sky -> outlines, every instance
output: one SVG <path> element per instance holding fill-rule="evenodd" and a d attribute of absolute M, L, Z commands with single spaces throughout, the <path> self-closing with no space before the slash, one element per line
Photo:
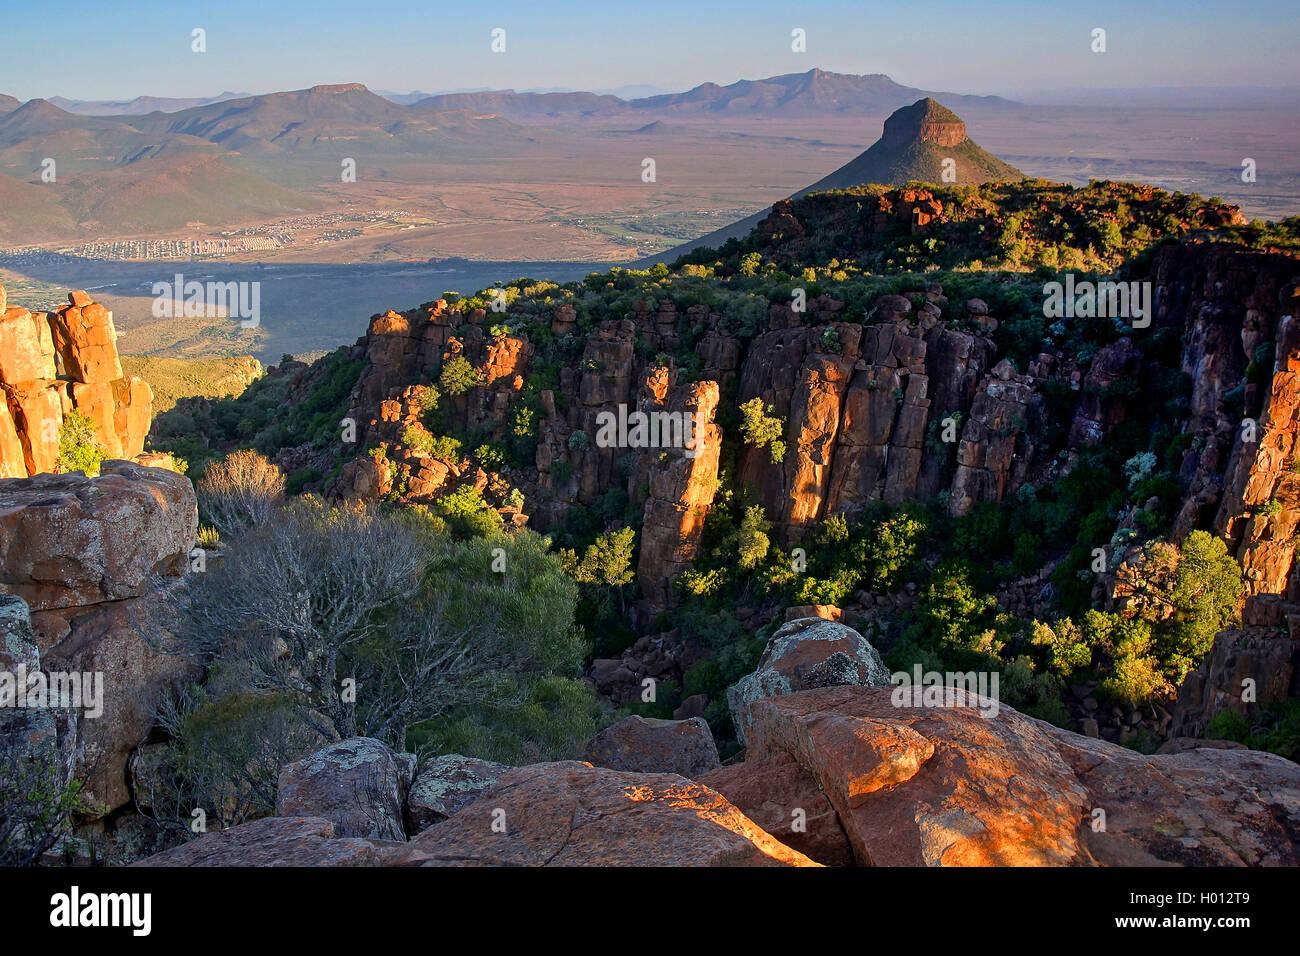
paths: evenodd
<path fill-rule="evenodd" d="M 901 84 L 936 91 L 1013 94 L 1040 89 L 1196 86 L 1278 86 L 1300 84 L 1300 3 L 1295 0 L 1148 0 L 935 2 L 928 0 L 797 2 L 710 0 L 535 0 L 529 3 L 441 2 L 402 0 L 226 0 L 214 3 L 179 0 L 56 0 L 50 4 L 0 0 L 5 56 L 0 59 L 0 91 L 20 98 L 129 99 L 139 95 L 186 97 L 296 89 L 323 83 L 360 82 L 375 90 L 436 92 L 464 88 L 547 88 L 604 89 L 642 83 L 676 91 L 709 81 L 721 84 L 817 68 L 844 73 L 885 73 Z M 806 31 L 807 52 L 791 51 L 791 30 Z M 192 52 L 192 30 L 206 30 L 206 53 Z M 505 29 L 506 52 L 490 51 L 494 28 Z M 1095 28 L 1106 30 L 1106 53 L 1090 50 Z"/>

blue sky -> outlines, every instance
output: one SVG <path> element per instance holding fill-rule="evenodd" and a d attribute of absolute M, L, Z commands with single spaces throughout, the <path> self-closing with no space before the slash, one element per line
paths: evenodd
<path fill-rule="evenodd" d="M 0 91 L 23 98 L 60 95 L 84 99 L 126 99 L 137 95 L 202 96 L 227 90 L 261 92 L 351 81 L 390 91 L 536 87 L 609 88 L 636 83 L 681 90 L 705 81 L 728 82 L 820 67 L 838 72 L 885 73 L 904 84 L 934 90 L 981 93 L 1088 87 L 1287 85 L 1300 83 L 1300 4 L 1296 0 L 1031 2 L 791 2 L 642 0 L 441 3 L 409 0 L 227 0 L 217 3 L 63 0 L 33 5 L 4 0 Z M 1107 29 L 1108 52 L 1101 56 L 1088 50 L 1093 27 Z M 507 53 L 490 53 L 490 31 L 496 26 L 507 29 Z M 807 31 L 808 52 L 791 53 L 789 32 L 797 26 Z M 191 30 L 206 29 L 208 51 L 201 55 L 190 52 Z"/>

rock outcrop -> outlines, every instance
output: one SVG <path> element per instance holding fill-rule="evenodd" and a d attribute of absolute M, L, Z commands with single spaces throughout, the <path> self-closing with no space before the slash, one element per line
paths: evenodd
<path fill-rule="evenodd" d="M 397 825 L 403 770 L 414 759 L 360 739 L 286 768 L 281 780 L 301 780 L 304 799 L 280 807 L 284 815 L 213 833 L 145 861 L 149 865 L 595 866 L 799 866 L 818 865 L 935 866 L 1295 866 L 1300 858 L 1300 766 L 1278 756 L 1239 748 L 1182 745 L 1177 752 L 1150 756 L 1060 729 L 975 696 L 935 707 L 894 700 L 894 688 L 836 685 L 756 700 L 745 760 L 689 780 L 677 774 L 618 771 L 572 760 L 502 769 L 455 755 L 429 762 L 421 771 L 434 786 L 412 788 L 404 812 L 412 820 L 415 798 L 427 809 L 432 794 L 445 817 L 419 829 L 408 842 Z M 378 762 L 389 785 L 369 787 L 363 777 Z M 310 804 L 320 804 L 326 815 L 307 815 Z"/>
<path fill-rule="evenodd" d="M 511 768 L 505 765 L 455 754 L 448 754 L 429 759 L 420 764 L 408 794 L 406 808 L 407 833 L 414 835 L 452 816 L 471 803 L 492 787 L 500 776 Z"/>
<path fill-rule="evenodd" d="M 1164 247 L 1155 255 L 1151 272 L 1156 306 L 1156 325 L 1177 331 L 1183 340 L 1182 369 L 1193 383 L 1186 432 L 1194 438 L 1183 459 L 1180 478 L 1185 488 L 1171 537 L 1178 541 L 1197 528 L 1211 528 L 1226 539 L 1242 566 L 1247 595 L 1281 593 L 1294 561 L 1294 532 L 1297 509 L 1295 459 L 1297 364 L 1297 291 L 1300 286 L 1300 261 L 1296 257 L 1249 251 L 1229 244 L 1199 243 Z"/>
<path fill-rule="evenodd" d="M 1278 321 L 1273 343 L 1273 360 L 1263 362 L 1266 371 L 1258 422 L 1243 421 L 1227 467 L 1224 494 L 1215 522 L 1215 529 L 1229 544 L 1242 567 L 1248 595 L 1282 592 L 1294 561 L 1297 531 L 1300 527 L 1300 287 L 1292 286 L 1285 291 L 1283 305 L 1289 312 Z"/>
<path fill-rule="evenodd" d="M 931 98 L 925 98 L 910 106 L 898 109 L 887 118 L 883 128 L 882 141 L 890 145 L 910 144 L 916 141 L 930 142 L 940 146 L 956 146 L 966 139 L 966 125 L 953 113 Z"/>
<path fill-rule="evenodd" d="M 749 760 L 717 769 L 699 777 L 697 781 L 720 793 L 752 820 L 781 842 L 826 866 L 853 866 L 852 850 L 836 812 L 815 778 L 792 757 L 783 753 L 764 759 Z"/>
<path fill-rule="evenodd" d="M 354 357 L 370 359 L 351 399 L 350 415 L 363 424 L 361 444 L 378 440 L 388 457 L 347 462 L 332 492 L 341 497 L 375 500 L 399 488 L 410 500 L 427 501 L 478 479 L 468 460 L 450 462 L 402 445 L 403 430 L 421 419 L 424 391 L 442 362 L 458 355 L 471 363 L 481 384 L 439 406 L 464 431 L 504 441 L 522 402 L 538 439 L 532 468 L 510 469 L 500 483 L 523 491 L 526 516 L 490 501 L 508 521 L 544 531 L 563 524 L 575 509 L 602 509 L 626 492 L 625 515 L 640 515 L 637 630 L 651 634 L 657 614 L 678 600 L 671 583 L 694 561 L 720 475 L 725 406 L 759 399 L 767 415 L 781 420 L 785 456 L 776 462 L 771 447 L 740 444 L 733 475 L 773 524 L 772 540 L 791 548 L 828 515 L 859 513 L 876 501 L 943 500 L 954 517 L 1056 480 L 1124 421 L 1133 389 L 1163 388 L 1140 329 L 1100 348 L 1091 358 L 1047 352 L 1013 363 L 994 344 L 999 321 L 980 298 L 956 307 L 936 284 L 921 292 L 883 295 L 850 314 L 845 303 L 822 294 L 803 304 L 769 303 L 765 326 L 751 337 L 737 334 L 731 319 L 705 305 L 635 298 L 625 318 L 584 317 L 570 302 L 556 305 L 549 316 L 507 312 L 502 327 L 491 327 L 483 310 L 461 310 L 440 300 L 410 312 L 377 315 Z M 1184 337 L 1182 367 L 1193 383 L 1186 430 L 1192 440 L 1179 475 L 1185 490 L 1169 537 L 1178 541 L 1194 528 L 1213 528 L 1236 550 L 1252 594 L 1279 592 L 1292 564 L 1300 493 L 1294 436 L 1300 423 L 1294 298 L 1300 266 L 1292 256 L 1250 252 L 1226 243 L 1168 245 L 1155 251 L 1146 275 L 1155 287 L 1153 332 L 1172 328 Z M 652 414 L 701 412 L 705 422 L 693 457 L 680 448 L 600 447 L 597 420 L 621 409 Z M 881 208 L 852 227 L 873 234 L 943 214 L 942 205 L 925 190 L 903 188 L 863 200 Z M 531 394 L 520 382 L 534 372 L 529 336 L 539 324 L 549 336 L 568 337 L 577 362 L 547 371 L 550 386 Z M 932 145 L 961 132 L 925 107 L 908 135 Z M 680 367 L 687 328 L 694 343 L 690 376 Z M 775 230 L 795 207 L 788 202 L 773 212 Z M 1247 442 L 1237 402 L 1257 428 Z"/>
<path fill-rule="evenodd" d="M 683 720 L 648 719 L 633 715 L 601 731 L 586 744 L 583 756 L 586 761 L 603 768 L 644 773 L 674 773 L 689 779 L 695 779 L 721 766 L 718 751 L 708 724 L 700 717 Z"/>
<path fill-rule="evenodd" d="M 1205 735 L 1213 718 L 1227 711 L 1241 715 L 1253 726 L 1263 711 L 1291 698 L 1300 697 L 1300 582 L 1293 578 L 1291 595 L 1262 595 L 1246 598 L 1241 628 L 1218 633 L 1211 649 L 1195 671 L 1187 675 L 1179 689 L 1169 733 L 1172 738 L 1199 738 Z"/>
<path fill-rule="evenodd" d="M 124 375 L 118 358 L 112 313 L 80 290 L 69 293 L 69 303 L 52 314 L 34 313 L 17 306 L 9 307 L 0 287 L 0 386 L 5 396 L 0 408 L 0 477 L 21 478 L 54 471 L 59 451 L 59 438 L 65 415 L 75 409 L 94 423 L 95 437 L 106 458 L 129 459 L 141 453 L 151 422 L 152 392 L 144 379 Z"/>
<path fill-rule="evenodd" d="M 78 472 L 65 475 L 42 474 L 29 479 L 0 480 L 0 588 L 24 598 L 34 611 L 84 606 L 139 597 L 161 576 L 175 576 L 184 572 L 197 530 L 197 503 L 190 480 L 167 469 L 143 467 L 124 461 L 104 461 L 99 477 L 88 478 Z"/>
<path fill-rule="evenodd" d="M 846 625 L 811 616 L 789 622 L 776 631 L 769 640 L 756 670 L 728 689 L 728 701 L 738 740 L 746 744 L 754 704 L 761 699 L 817 687 L 849 685 L 883 686 L 889 684 L 890 676 L 875 648 L 859 633 Z"/>
<path fill-rule="evenodd" d="M 319 817 L 331 821 L 336 836 L 405 841 L 405 807 L 416 769 L 414 755 L 395 753 L 377 739 L 359 737 L 332 744 L 283 768 L 279 776 L 276 801 L 276 814 L 283 817 Z"/>
<path fill-rule="evenodd" d="M 355 866 L 381 865 L 384 859 L 385 844 L 360 838 L 339 836 L 332 821 L 318 817 L 271 817 L 247 823 L 225 830 L 208 833 L 193 841 L 155 855 L 134 865 L 148 867 L 250 867 Z"/>
<path fill-rule="evenodd" d="M 644 507 L 640 551 L 637 571 L 644 594 L 652 608 L 662 608 L 669 604 L 671 581 L 690 567 L 695 557 L 717 486 L 721 430 L 713 421 L 718 401 L 718 386 L 713 381 L 678 387 L 664 403 L 663 411 L 692 417 L 694 433 L 689 447 L 673 447 L 654 452 L 654 465 L 646 465 L 648 494 Z M 641 458 L 650 458 L 644 451 Z"/>
<path fill-rule="evenodd" d="M 1032 460 L 1033 444 L 1031 437 L 1041 425 L 1041 400 L 1034 390 L 1035 380 L 1032 375 L 1020 375 L 1008 360 L 1004 359 L 986 376 L 965 423 L 957 452 L 957 467 L 951 490 L 950 511 L 955 517 L 968 513 L 975 504 L 982 502 L 1001 502 L 1008 491 L 1023 483 Z"/>

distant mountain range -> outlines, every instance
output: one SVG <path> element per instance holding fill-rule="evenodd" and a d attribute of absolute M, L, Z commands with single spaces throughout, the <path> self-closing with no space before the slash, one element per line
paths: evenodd
<path fill-rule="evenodd" d="M 63 110 L 80 115 L 110 116 L 115 115 L 141 115 L 159 111 L 164 112 L 174 112 L 185 109 L 251 96 L 247 93 L 223 92 L 217 96 L 202 98 L 179 98 L 152 96 L 141 96 L 125 101 L 92 101 L 68 99 L 60 96 L 49 97 L 49 102 Z"/>
<path fill-rule="evenodd" d="M 802 116 L 833 115 L 880 116 L 929 94 L 960 106 L 973 104 L 994 105 L 1011 103 L 1001 97 L 938 93 L 900 85 L 884 74 L 852 75 L 814 69 L 806 72 L 725 84 L 705 83 L 681 93 L 667 93 L 648 85 L 632 85 L 592 92 L 555 88 L 517 91 L 474 88 L 433 94 L 380 91 L 375 96 L 401 106 L 416 105 L 435 110 L 489 110 L 522 120 L 569 115 L 589 116 L 638 111 L 672 115 L 703 114 Z M 262 98 L 251 94 L 226 92 L 210 98 L 179 98 L 144 96 L 125 101 L 92 101 L 50 97 L 49 102 L 67 112 L 88 116 L 142 116 L 156 112 L 175 113 L 227 102 Z M 4 101 L 12 101 L 11 110 L 19 104 L 11 97 L 0 97 L 0 112 L 5 111 Z M 265 95 L 281 97 L 289 94 L 276 93 Z M 366 89 L 359 84 L 344 86 Z"/>
<path fill-rule="evenodd" d="M 380 95 L 400 105 L 409 105 L 432 97 L 459 94 L 494 92 L 507 92 L 512 93 L 516 91 L 494 91 L 489 87 L 478 87 L 439 91 L 435 93 L 430 93 L 415 91 L 404 93 L 382 90 L 375 91 Z M 632 84 L 613 88 L 593 90 L 596 95 L 611 95 L 626 100 L 663 94 L 670 91 L 648 84 Z M 553 87 L 551 88 L 530 88 L 519 92 L 527 94 L 577 93 L 581 91 L 565 87 Z"/>
<path fill-rule="evenodd" d="M 687 91 L 627 99 L 607 93 L 560 91 L 466 91 L 427 96 L 414 93 L 384 97 L 355 82 L 259 95 L 227 93 L 205 99 L 145 97 L 110 104 L 64 99 L 19 101 L 0 95 L 0 173 L 22 184 L 41 188 L 42 163 L 56 157 L 59 188 L 40 195 L 0 182 L 10 201 L 0 220 L 32 240 L 129 228 L 145 231 L 181 228 L 188 222 L 215 224 L 249 221 L 278 210 L 288 214 L 320 207 L 300 191 L 335 179 L 343 156 L 374 165 L 404 164 L 408 169 L 432 161 L 479 161 L 508 156 L 549 135 L 548 125 L 592 124 L 608 132 L 673 133 L 673 123 L 702 118 L 880 117 L 926 94 L 880 75 L 856 76 L 815 70 L 724 85 L 706 83 Z M 942 94 L 956 104 L 1011 105 L 997 98 Z M 135 197 L 137 207 L 124 206 L 125 197 Z"/>
<path fill-rule="evenodd" d="M 406 155 L 428 159 L 456 141 L 488 142 L 525 135 L 511 122 L 497 115 L 479 115 L 469 110 L 441 111 L 430 106 L 401 106 L 355 83 L 223 100 L 177 111 L 95 116 L 74 114 L 40 98 L 0 112 L 0 170 L 30 181 L 39 180 L 40 157 L 57 155 L 70 171 L 121 166 L 141 159 L 194 150 L 237 153 L 243 156 L 300 159 L 327 156 L 337 165 L 337 156 Z"/>
<path fill-rule="evenodd" d="M 331 158 L 340 155 L 389 155 L 436 156 L 447 141 L 458 138 L 499 138 L 518 133 L 512 123 L 495 116 L 475 116 L 463 111 L 443 111 L 418 104 L 403 107 L 366 89 L 362 84 L 342 84 L 231 100 L 170 113 L 155 113 L 131 119 L 133 127 L 155 136 L 190 135 L 246 155 L 312 154 L 327 151 Z M 340 145 L 347 145 L 347 153 L 340 154 Z"/>
<path fill-rule="evenodd" d="M 859 116 L 882 116 L 925 95 L 940 96 L 958 106 L 978 104 L 984 106 L 1014 105 L 1012 101 L 993 96 L 974 96 L 952 93 L 933 93 L 901 85 L 884 75 L 846 75 L 815 69 L 805 72 L 721 85 L 707 82 L 682 93 L 669 93 L 627 100 L 614 95 L 585 92 L 516 92 L 512 90 L 442 94 L 417 101 L 414 106 L 444 110 L 464 109 L 489 110 L 520 122 L 535 118 L 580 117 L 612 117 L 635 113 L 668 116 L 770 116 L 774 117 Z"/>
<path fill-rule="evenodd" d="M 945 162 L 952 160 L 953 182 L 962 185 L 1025 178 L 1022 172 L 984 150 L 967 137 L 965 124 L 955 113 L 932 98 L 926 97 L 891 114 L 885 121 L 881 139 L 853 160 L 816 182 L 794 193 L 790 198 L 797 198 L 812 193 L 872 184 L 900 186 L 912 181 L 943 182 Z M 646 260 L 644 264 L 675 261 L 679 256 L 701 247 L 718 248 L 729 239 L 745 237 L 768 213 L 766 209 L 721 229 Z"/>

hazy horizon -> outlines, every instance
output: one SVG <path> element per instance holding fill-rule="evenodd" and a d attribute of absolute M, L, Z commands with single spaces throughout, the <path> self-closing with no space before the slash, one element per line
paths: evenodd
<path fill-rule="evenodd" d="M 1300 100 L 1300 82 L 1276 85 L 1240 84 L 1218 85 L 1193 84 L 1178 86 L 1156 84 L 1136 87 L 1078 87 L 1032 88 L 989 92 L 957 88 L 940 91 L 930 87 L 899 81 L 897 77 L 884 74 L 899 85 L 931 92 L 946 92 L 964 95 L 1000 97 L 1030 105 L 1053 105 L 1096 104 L 1110 97 L 1139 93 L 1157 99 L 1160 94 L 1217 94 L 1227 97 L 1241 97 L 1254 92 Z M 433 96 L 493 92 L 542 93 L 568 93 L 591 92 L 600 95 L 612 95 L 628 101 L 654 96 L 684 93 L 700 84 L 689 87 L 667 87 L 644 83 L 615 88 L 583 89 L 575 87 L 459 87 L 443 89 L 409 89 L 377 88 L 362 82 L 372 92 L 383 97 Z M 19 99 L 24 102 L 30 99 L 60 100 L 80 104 L 125 104 L 141 98 L 192 100 L 227 98 L 247 98 L 334 84 L 321 83 L 303 87 L 249 91 L 216 90 L 183 97 L 149 90 L 129 96 L 87 98 L 55 92 Z M 764 80 L 781 74 L 770 74 L 765 76 L 749 76 L 716 85 L 725 86 L 735 82 Z M 339 80 L 338 83 L 358 83 L 358 80 Z M 638 93 L 627 92 L 630 87 L 638 88 Z M 1197 103 L 1212 107 L 1213 103 Z"/>
<path fill-rule="evenodd" d="M 94 36 L 97 56 L 62 58 L 57 79 L 30 69 L 0 75 L 0 91 L 24 100 L 60 96 L 75 100 L 123 101 L 139 96 L 208 97 L 230 90 L 281 91 L 339 82 L 361 82 L 373 90 L 437 92 L 454 89 L 602 89 L 650 85 L 676 92 L 698 86 L 821 69 L 848 74 L 884 73 L 900 84 L 928 90 L 1011 96 L 1017 91 L 1191 87 L 1287 87 L 1300 82 L 1293 52 L 1300 37 L 1300 18 L 1285 0 L 1263 0 L 1244 17 L 1238 5 L 1215 1 L 1192 8 L 1163 0 L 1139 7 L 1107 0 L 1077 14 L 1049 4 L 992 3 L 961 10 L 927 0 L 897 10 L 869 11 L 839 0 L 809 8 L 763 0 L 710 6 L 667 0 L 652 11 L 620 2 L 592 11 L 562 0 L 543 11 L 510 2 L 467 10 L 398 0 L 368 4 L 363 18 L 344 5 L 290 0 L 273 7 L 241 0 L 199 14 L 152 0 L 134 5 L 131 18 L 87 0 L 71 0 L 56 7 L 12 13 L 5 25 L 12 49 L 40 50 L 52 35 Z M 1107 30 L 1107 53 L 1091 53 L 1091 33 L 1095 27 Z M 806 30 L 807 52 L 791 52 L 791 30 Z M 491 31 L 506 29 L 506 52 L 490 52 Z M 206 30 L 206 53 L 191 52 L 191 31 Z"/>

